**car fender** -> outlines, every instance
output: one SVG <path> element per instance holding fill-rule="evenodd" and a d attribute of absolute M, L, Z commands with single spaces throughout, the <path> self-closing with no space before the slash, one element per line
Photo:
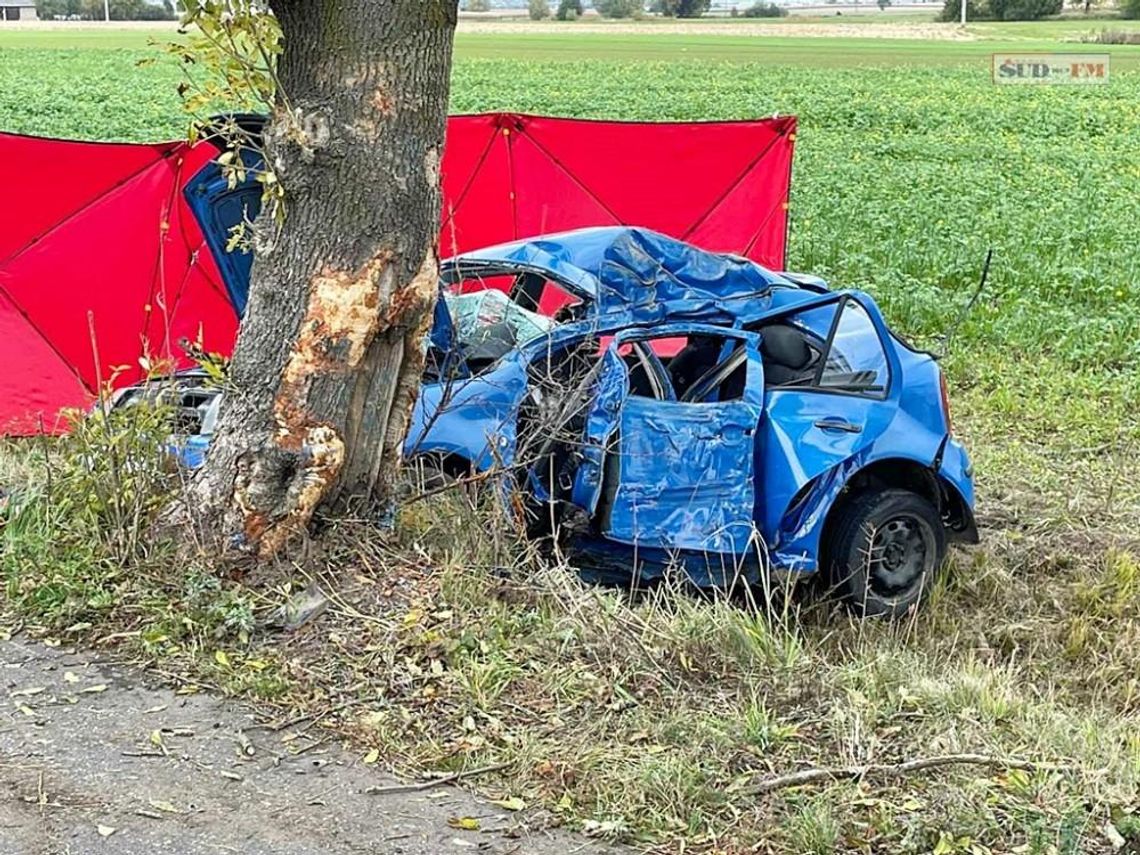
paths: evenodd
<path fill-rule="evenodd" d="M 931 458 L 924 458 L 893 449 L 890 454 L 877 451 L 879 443 L 874 443 L 829 469 L 804 486 L 793 500 L 780 523 L 773 542 L 769 546 L 769 554 L 773 565 L 783 570 L 805 573 L 818 571 L 823 537 L 831 514 L 839 498 L 856 477 L 872 466 L 893 461 L 915 464 L 930 474 L 932 484 L 939 485 L 944 481 Z"/>
<path fill-rule="evenodd" d="M 444 383 L 424 384 L 415 405 L 403 453 L 407 460 L 423 454 L 442 454 L 459 456 L 471 461 L 477 470 L 483 471 L 497 465 L 510 465 L 513 461 L 515 450 L 518 406 L 527 390 L 525 370 L 516 361 L 510 361 L 488 375 L 455 381 L 449 391 Z"/>

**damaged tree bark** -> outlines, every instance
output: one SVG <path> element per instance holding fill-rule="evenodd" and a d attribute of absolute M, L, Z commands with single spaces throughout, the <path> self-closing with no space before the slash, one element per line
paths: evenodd
<path fill-rule="evenodd" d="M 265 239 L 273 224 L 259 223 L 249 302 L 231 363 L 230 381 L 208 462 L 191 487 L 191 502 L 202 511 L 207 533 L 217 534 L 224 545 L 268 557 L 306 528 L 318 506 L 338 512 L 359 503 L 382 515 L 390 504 L 394 473 L 422 372 L 422 342 L 436 294 L 440 200 L 439 171 L 445 127 L 457 0 L 270 0 L 285 39 L 278 66 L 277 106 L 265 131 L 266 159 L 284 191 L 287 218 L 272 242 Z"/>

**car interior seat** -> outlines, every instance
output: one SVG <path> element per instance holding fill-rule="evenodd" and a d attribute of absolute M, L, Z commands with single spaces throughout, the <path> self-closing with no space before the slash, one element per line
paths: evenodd
<path fill-rule="evenodd" d="M 775 323 L 761 327 L 758 331 L 761 336 L 761 352 L 764 362 L 765 382 L 767 386 L 782 386 L 803 385 L 810 381 L 818 364 L 819 354 L 808 342 L 805 333 L 787 323 Z"/>
<path fill-rule="evenodd" d="M 694 336 L 668 361 L 668 372 L 678 399 L 682 398 L 691 385 L 717 363 L 720 354 L 721 342 L 713 338 Z"/>

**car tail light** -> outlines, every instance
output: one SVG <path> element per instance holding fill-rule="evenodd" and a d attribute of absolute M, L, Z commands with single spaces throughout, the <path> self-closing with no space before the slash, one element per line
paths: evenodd
<path fill-rule="evenodd" d="M 945 373 L 941 370 L 939 373 L 941 398 L 942 406 L 948 432 L 952 432 L 952 426 L 951 409 L 947 383 Z"/>

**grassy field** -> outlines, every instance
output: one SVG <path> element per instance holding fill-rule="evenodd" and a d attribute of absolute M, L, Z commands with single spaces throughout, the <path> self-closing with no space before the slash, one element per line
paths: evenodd
<path fill-rule="evenodd" d="M 929 23 L 892 16 L 882 20 L 855 15 L 846 19 L 784 18 L 749 23 L 738 19 L 703 23 L 695 33 L 666 22 L 639 24 L 635 33 L 619 25 L 582 24 L 532 25 L 513 22 L 483 29 L 461 30 L 456 39 L 456 56 L 459 61 L 482 59 L 529 60 L 685 61 L 836 67 L 875 65 L 907 65 L 940 66 L 978 63 L 988 71 L 988 58 L 993 52 L 1079 50 L 1079 39 L 1106 29 L 1140 33 L 1140 21 L 1077 18 L 1031 23 L 982 23 L 968 25 L 965 39 L 951 38 L 958 31 L 955 25 Z M 30 30 L 0 29 L 0 49 L 8 55 L 17 50 L 91 50 L 148 51 L 151 43 L 164 43 L 177 37 L 172 29 L 137 28 L 102 30 L 88 26 L 81 29 L 56 28 Z M 1095 50 L 1111 53 L 1116 67 L 1129 70 L 1140 64 L 1140 49 L 1136 46 L 1098 46 Z M 849 31 L 841 39 L 799 34 L 815 27 L 824 33 L 837 26 Z M 947 37 L 934 40 L 915 37 L 882 37 L 886 34 L 905 36 L 911 27 L 915 36 L 935 29 Z"/>
<path fill-rule="evenodd" d="M 638 603 L 580 588 L 548 569 L 518 585 L 484 570 L 535 561 L 479 518 L 455 532 L 420 505 L 407 509 L 402 540 L 378 546 L 360 538 L 326 557 L 342 593 L 319 633 L 279 645 L 253 629 L 281 592 L 220 584 L 213 577 L 92 575 L 95 555 L 61 558 L 48 529 L 23 531 L 25 553 L 10 552 L 1 565 L 14 604 L 46 627 L 128 619 L 143 655 L 181 658 L 196 678 L 313 711 L 377 696 L 366 715 L 344 717 L 347 730 L 404 770 L 510 760 L 512 776 L 486 785 L 595 832 L 677 851 L 1040 853 L 1111 852 L 1120 835 L 1140 847 L 1140 684 L 1135 665 L 1140 636 L 1140 488 L 1133 459 L 1140 442 L 1140 69 L 1140 48 L 1114 48 L 1112 84 L 1103 87 L 1007 89 L 990 84 L 988 54 L 996 50 L 1050 50 L 1088 26 L 1063 23 L 974 26 L 975 42 L 694 35 L 460 35 L 453 84 L 453 111 L 512 110 L 633 119 L 713 119 L 789 113 L 799 116 L 789 265 L 874 294 L 897 330 L 933 345 L 968 298 L 988 247 L 996 251 L 990 287 L 959 331 L 947 360 L 957 424 L 976 456 L 984 545 L 958 556 L 927 610 L 906 626 L 856 625 L 820 607 L 767 620 L 735 605 L 669 598 Z M 76 47 L 69 33 L 0 33 L 0 130 L 141 141 L 180 133 L 175 67 L 164 60 L 147 66 L 146 33 L 100 34 Z M 1022 772 L 975 768 L 756 794 L 755 779 L 815 764 L 888 763 L 952 750 L 1035 758 L 1071 768 Z M 1 456 L 8 473 L 21 469 L 25 447 Z"/>

